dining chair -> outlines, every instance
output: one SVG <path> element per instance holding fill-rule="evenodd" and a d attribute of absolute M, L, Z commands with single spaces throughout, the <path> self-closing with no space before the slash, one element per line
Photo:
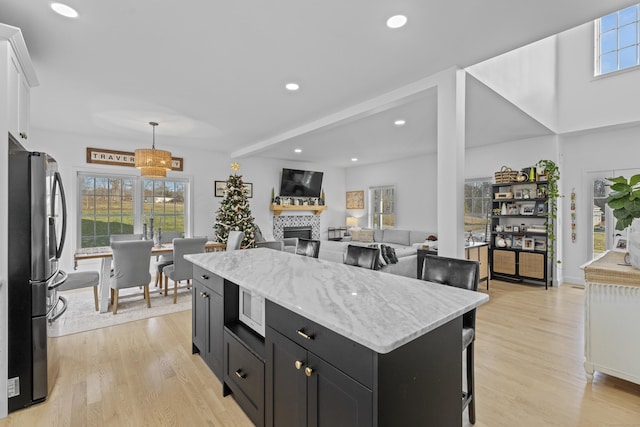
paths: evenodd
<path fill-rule="evenodd" d="M 316 258 L 318 258 L 320 246 L 320 240 L 307 239 L 303 238 L 298 238 L 296 246 L 295 255 L 301 255 Z"/>
<path fill-rule="evenodd" d="M 114 316 L 117 313 L 119 293 L 119 289 L 142 286 L 144 290 L 144 296 L 147 302 L 147 308 L 151 307 L 149 292 L 149 283 L 151 279 L 149 268 L 151 253 L 153 242 L 149 240 L 127 240 L 123 241 L 115 241 L 111 243 L 114 271 L 110 281 Z"/>
<path fill-rule="evenodd" d="M 284 250 L 284 242 L 282 241 L 264 241 L 260 242 L 256 242 L 255 244 L 257 248 L 263 247 L 264 248 L 268 248 L 277 250 L 282 251 Z"/>
<path fill-rule="evenodd" d="M 226 245 L 226 251 L 239 250 L 245 235 L 244 232 L 240 231 L 233 230 L 228 232 L 229 233 Z"/>
<path fill-rule="evenodd" d="M 344 264 L 354 266 L 361 267 L 377 271 L 380 254 L 380 249 L 377 247 L 372 247 L 353 245 L 348 245 L 344 261 Z"/>
<path fill-rule="evenodd" d="M 450 258 L 427 254 L 424 258 L 422 280 L 465 289 L 472 291 L 477 291 L 479 282 L 479 262 L 474 260 Z M 466 351 L 466 382 L 467 392 L 463 392 L 462 411 L 468 408 L 470 424 L 474 424 L 476 419 L 475 408 L 474 365 L 474 349 L 476 308 L 463 315 L 462 344 L 462 351 Z"/>
<path fill-rule="evenodd" d="M 67 278 L 63 284 L 58 287 L 58 291 L 65 291 L 79 289 L 87 287 L 93 287 L 93 292 L 95 311 L 99 310 L 98 292 L 99 280 L 99 271 L 75 271 L 67 273 Z"/>
<path fill-rule="evenodd" d="M 156 261 L 155 268 L 156 272 L 155 281 L 155 287 L 162 286 L 163 280 L 163 268 L 173 263 L 173 253 L 164 253 L 156 256 Z M 172 243 L 174 238 L 181 238 L 183 233 L 178 231 L 172 232 L 162 232 L 161 239 L 160 243 Z"/>
<path fill-rule="evenodd" d="M 142 240 L 142 235 L 141 233 L 139 234 L 111 234 L 109 237 L 110 243 L 117 241 L 136 240 Z"/>
<path fill-rule="evenodd" d="M 206 238 L 175 238 L 173 241 L 173 251 L 174 259 L 173 264 L 163 268 L 164 282 L 164 287 L 165 297 L 168 293 L 168 280 L 171 279 L 174 283 L 174 299 L 173 303 L 176 304 L 177 300 L 177 290 L 178 282 L 182 280 L 187 280 L 187 287 L 190 288 L 190 281 L 193 277 L 193 264 L 183 258 L 185 254 L 204 253 L 207 240 Z"/>

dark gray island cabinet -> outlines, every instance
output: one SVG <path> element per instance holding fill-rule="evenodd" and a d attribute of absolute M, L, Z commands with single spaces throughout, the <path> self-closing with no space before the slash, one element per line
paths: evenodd
<path fill-rule="evenodd" d="M 188 255 L 187 259 L 194 263 L 193 298 L 193 351 L 198 353 L 221 381 L 224 395 L 231 394 L 256 426 L 282 427 L 293 426 L 453 426 L 462 424 L 461 386 L 462 382 L 461 315 L 488 300 L 486 295 L 466 291 L 449 293 L 449 288 L 407 278 L 332 263 L 330 269 L 324 261 L 266 249 L 254 249 L 227 253 Z M 265 298 L 265 338 L 238 320 L 239 286 Z M 239 266 L 251 266 L 252 272 Z"/>

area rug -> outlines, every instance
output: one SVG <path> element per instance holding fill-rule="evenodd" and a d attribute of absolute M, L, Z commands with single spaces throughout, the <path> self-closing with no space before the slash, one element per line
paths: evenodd
<path fill-rule="evenodd" d="M 113 314 L 111 304 L 108 312 L 102 313 L 95 311 L 92 287 L 79 290 L 58 293 L 67 299 L 68 303 L 67 311 L 49 327 L 49 336 L 57 337 L 116 325 L 191 309 L 191 290 L 184 288 L 178 290 L 177 304 L 173 304 L 173 292 L 171 288 L 167 297 L 158 293 L 157 289 L 150 285 L 151 308 L 147 308 L 141 289 L 137 288 L 122 289 L 120 293 L 117 314 Z"/>

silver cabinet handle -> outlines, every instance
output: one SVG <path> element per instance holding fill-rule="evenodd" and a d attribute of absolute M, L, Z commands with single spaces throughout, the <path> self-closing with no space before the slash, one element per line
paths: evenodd
<path fill-rule="evenodd" d="M 206 280 L 210 279 L 209 278 L 209 276 L 204 274 L 202 276 L 201 274 L 201 279 Z"/>
<path fill-rule="evenodd" d="M 313 336 L 314 335 L 305 333 L 302 329 L 299 329 L 296 331 L 298 335 L 304 338 L 304 339 L 311 340 L 313 339 Z"/>

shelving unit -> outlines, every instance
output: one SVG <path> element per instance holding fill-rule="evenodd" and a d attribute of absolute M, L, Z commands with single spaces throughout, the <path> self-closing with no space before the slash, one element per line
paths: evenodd
<path fill-rule="evenodd" d="M 552 269 L 550 265 L 549 252 L 550 246 L 553 242 L 548 238 L 547 223 L 548 198 L 546 192 L 548 183 L 543 181 L 503 184 L 493 184 L 493 191 L 490 249 L 491 255 L 491 278 L 515 282 L 526 282 L 544 284 L 546 290 L 552 279 Z"/>

